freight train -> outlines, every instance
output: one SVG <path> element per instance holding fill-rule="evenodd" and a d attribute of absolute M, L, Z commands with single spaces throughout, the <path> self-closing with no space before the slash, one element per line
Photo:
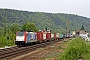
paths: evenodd
<path fill-rule="evenodd" d="M 52 34 L 50 31 L 45 31 L 33 32 L 21 31 L 16 33 L 16 38 L 15 43 L 17 46 L 29 44 L 28 43 L 41 42 L 43 42 L 55 40 L 62 39 L 65 37 L 65 34 L 61 34 L 57 33 Z M 67 36 L 69 37 L 68 34 Z"/>

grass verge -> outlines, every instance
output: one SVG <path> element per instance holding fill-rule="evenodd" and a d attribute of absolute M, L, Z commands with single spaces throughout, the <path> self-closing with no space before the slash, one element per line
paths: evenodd
<path fill-rule="evenodd" d="M 75 38 L 77 39 L 74 39 L 68 43 L 68 46 L 60 56 L 58 59 L 59 60 L 78 60 L 80 58 L 87 60 L 90 60 L 89 55 L 90 57 L 90 44 L 86 44 L 88 43 L 86 42 L 80 38 Z"/>

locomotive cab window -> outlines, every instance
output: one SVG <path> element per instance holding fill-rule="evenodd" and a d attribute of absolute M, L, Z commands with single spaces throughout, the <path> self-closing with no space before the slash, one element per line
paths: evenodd
<path fill-rule="evenodd" d="M 24 34 L 24 32 L 19 32 L 18 31 L 17 36 L 23 36 Z"/>

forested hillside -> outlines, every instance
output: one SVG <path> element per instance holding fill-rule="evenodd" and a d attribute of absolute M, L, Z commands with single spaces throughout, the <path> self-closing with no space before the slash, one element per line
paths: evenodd
<path fill-rule="evenodd" d="M 67 21 L 68 29 L 71 30 L 73 30 L 80 29 L 82 25 L 86 28 L 84 29 L 90 30 L 90 18 L 88 18 L 76 15 L 70 14 L 58 13 L 54 14 L 56 13 L 50 13 L 38 12 L 34 12 L 22 11 L 11 9 L 0 9 L 0 29 L 2 29 L 6 26 L 11 26 L 13 24 L 18 24 L 20 28 L 21 27 L 27 22 L 29 22 L 33 23 L 31 22 L 35 23 L 35 24 L 39 30 L 41 30 L 47 28 L 52 30 L 53 31 L 65 31 L 66 23 L 66 19 Z"/>

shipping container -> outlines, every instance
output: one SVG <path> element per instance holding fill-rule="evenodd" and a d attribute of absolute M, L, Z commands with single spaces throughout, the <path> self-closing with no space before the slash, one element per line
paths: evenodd
<path fill-rule="evenodd" d="M 51 38 L 54 38 L 54 34 L 51 34 Z"/>
<path fill-rule="evenodd" d="M 43 33 L 41 32 L 37 32 L 37 40 L 39 41 L 43 40 Z"/>
<path fill-rule="evenodd" d="M 46 33 L 43 33 L 43 40 L 47 39 L 46 38 Z"/>
<path fill-rule="evenodd" d="M 60 38 L 64 38 L 64 34 L 60 34 Z"/>
<path fill-rule="evenodd" d="M 46 35 L 46 39 L 51 39 L 51 33 L 47 33 Z"/>
<path fill-rule="evenodd" d="M 56 38 L 56 33 L 54 33 L 54 38 Z"/>
<path fill-rule="evenodd" d="M 60 34 L 58 32 L 56 35 L 57 38 L 60 38 Z"/>

